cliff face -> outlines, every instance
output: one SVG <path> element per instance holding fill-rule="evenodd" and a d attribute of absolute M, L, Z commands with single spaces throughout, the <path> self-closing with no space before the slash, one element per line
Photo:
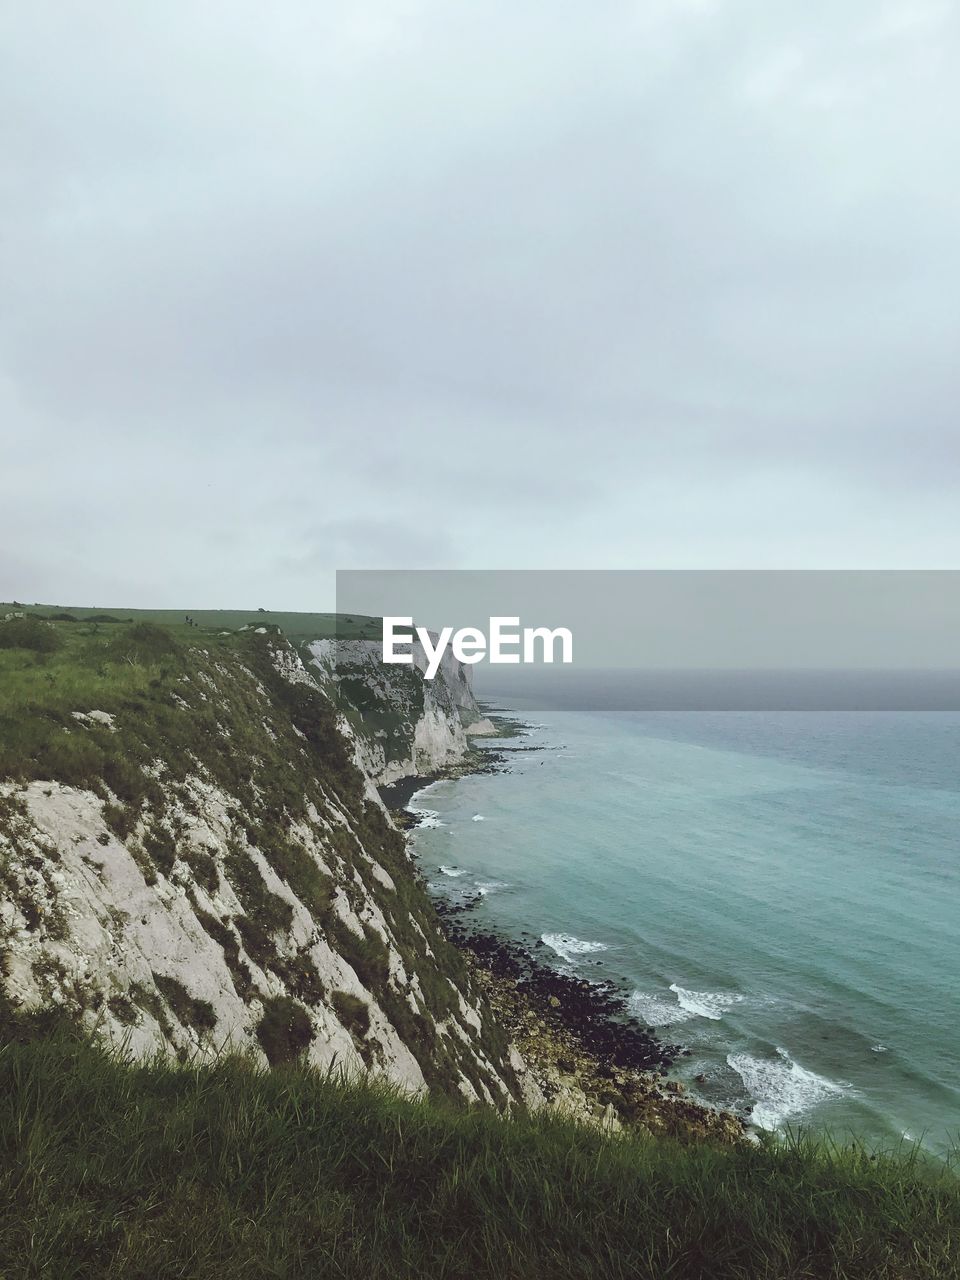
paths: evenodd
<path fill-rule="evenodd" d="M 431 684 L 401 666 L 386 680 L 369 644 L 337 655 L 336 671 L 323 644 L 309 646 L 309 667 L 279 633 L 260 631 L 189 640 L 156 627 L 56 627 L 59 650 L 45 654 L 13 644 L 0 653 L 4 697 L 0 702 L 0 997 L 15 1008 L 59 1007 L 140 1056 L 161 1048 L 183 1056 L 239 1048 L 275 1063 L 303 1053 L 317 1066 L 377 1072 L 401 1084 L 505 1105 L 523 1093 L 520 1061 L 478 995 L 460 954 L 445 941 L 397 833 L 370 783 L 448 764 L 466 749 L 464 720 L 478 714 L 466 681 L 450 666 Z"/>
<path fill-rule="evenodd" d="M 383 665 L 379 642 L 360 639 L 323 639 L 307 643 L 304 654 L 310 667 L 335 699 L 356 739 L 363 768 L 382 785 L 406 777 L 432 773 L 462 761 L 468 749 L 468 736 L 492 733 L 494 728 L 478 708 L 469 680 L 468 669 L 454 659 L 448 648 L 433 680 L 423 679 L 429 661 L 419 640 L 412 645 L 412 665 Z"/>

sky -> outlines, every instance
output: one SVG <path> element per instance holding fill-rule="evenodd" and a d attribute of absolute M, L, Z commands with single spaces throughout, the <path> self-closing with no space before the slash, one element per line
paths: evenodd
<path fill-rule="evenodd" d="M 103 606 L 333 608 L 335 569 L 956 568 L 960 562 L 958 487 L 960 295 L 960 8 L 947 0 L 803 0 L 594 0 L 343 0 L 178 0 L 132 5 L 126 0 L 0 0 L 0 599 Z"/>

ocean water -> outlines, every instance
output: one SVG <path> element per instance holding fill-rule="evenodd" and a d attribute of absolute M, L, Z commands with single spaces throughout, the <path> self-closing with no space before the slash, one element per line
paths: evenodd
<path fill-rule="evenodd" d="M 758 1128 L 807 1127 L 860 1136 L 883 1145 L 917 1142 L 941 1155 L 960 1146 L 960 714 L 953 712 L 678 712 L 618 713 L 537 711 L 531 736 L 490 745 L 512 749 L 508 772 L 437 782 L 412 801 L 426 818 L 413 840 L 432 891 L 450 898 L 481 892 L 472 920 L 539 946 L 538 955 L 585 977 L 621 982 L 636 1014 L 666 1042 L 691 1050 L 671 1072 L 704 1099 L 744 1112 Z"/>

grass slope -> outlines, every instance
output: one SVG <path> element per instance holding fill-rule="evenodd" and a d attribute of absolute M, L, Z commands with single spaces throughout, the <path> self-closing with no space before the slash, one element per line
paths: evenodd
<path fill-rule="evenodd" d="M 603 1135 L 553 1118 L 501 1118 L 489 1109 L 459 1110 L 438 1102 L 410 1102 L 381 1088 L 336 1082 L 299 1067 L 262 1072 L 235 1058 L 211 1068 L 159 1063 L 131 1066 L 61 1032 L 35 1039 L 13 1036 L 0 1050 L 0 1275 L 136 1280 L 286 1277 L 586 1279 L 753 1278 L 769 1280 L 956 1277 L 960 1268 L 960 1187 L 951 1172 L 931 1170 L 908 1158 L 877 1157 L 812 1141 L 736 1149 Z"/>
<path fill-rule="evenodd" d="M 379 618 L 331 613 L 296 613 L 254 609 L 242 610 L 220 610 L 104 608 L 50 604 L 27 605 L 16 602 L 0 603 L 0 618 L 13 611 L 55 620 L 149 622 L 168 627 L 183 626 L 188 615 L 200 628 L 214 631 L 239 629 L 244 626 L 276 625 L 294 644 L 313 639 L 328 638 L 381 640 L 383 624 Z"/>

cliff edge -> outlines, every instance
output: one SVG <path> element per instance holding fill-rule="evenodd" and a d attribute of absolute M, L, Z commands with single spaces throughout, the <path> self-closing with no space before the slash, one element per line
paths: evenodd
<path fill-rule="evenodd" d="M 140 1057 L 159 1049 L 200 1059 L 238 1048 L 272 1064 L 302 1056 L 319 1067 L 380 1075 L 413 1091 L 431 1090 L 503 1107 L 524 1096 L 520 1061 L 478 993 L 461 955 L 446 941 L 400 836 L 380 804 L 372 782 L 453 761 L 466 747 L 464 723 L 444 679 L 417 693 L 417 673 L 405 677 L 410 701 L 364 686 L 387 724 L 370 725 L 344 691 L 345 674 L 332 686 L 321 648 L 302 653 L 273 627 L 199 634 L 195 628 L 12 617 L 0 622 L 0 995 L 12 1008 L 60 1008 Z M 369 657 L 359 654 L 355 669 L 370 672 Z"/>

